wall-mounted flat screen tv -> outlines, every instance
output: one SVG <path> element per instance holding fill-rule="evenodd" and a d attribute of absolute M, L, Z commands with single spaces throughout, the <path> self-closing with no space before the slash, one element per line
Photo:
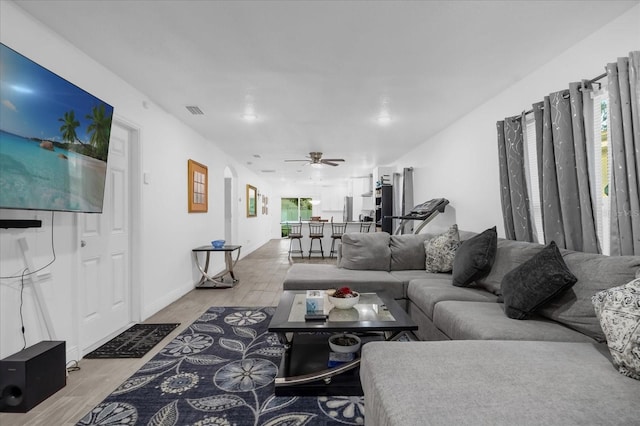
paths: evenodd
<path fill-rule="evenodd" d="M 0 42 L 0 208 L 98 213 L 102 213 L 113 108 L 108 104 L 8 47 Z"/>

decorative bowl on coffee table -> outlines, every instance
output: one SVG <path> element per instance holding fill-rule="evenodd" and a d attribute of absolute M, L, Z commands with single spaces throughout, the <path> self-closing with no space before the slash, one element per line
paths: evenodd
<path fill-rule="evenodd" d="M 339 309 L 350 309 L 357 305 L 360 300 L 360 293 L 353 291 L 351 293 L 351 297 L 334 297 L 331 293 L 327 293 L 327 297 L 329 298 L 329 302 L 334 306 Z"/>

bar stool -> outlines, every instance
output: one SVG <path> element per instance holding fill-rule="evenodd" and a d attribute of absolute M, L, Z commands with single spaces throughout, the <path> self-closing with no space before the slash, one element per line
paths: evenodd
<path fill-rule="evenodd" d="M 369 232 L 372 222 L 361 222 L 360 225 L 360 232 Z"/>
<path fill-rule="evenodd" d="M 309 256 L 310 259 L 312 251 L 315 253 L 320 252 L 322 255 L 323 260 L 324 258 L 324 253 L 322 243 L 322 239 L 324 236 L 324 222 L 314 222 L 316 223 L 309 222 L 309 235 L 310 239 Z M 319 241 L 320 245 L 320 250 L 313 250 L 313 244 L 314 240 Z"/>
<path fill-rule="evenodd" d="M 330 258 L 333 258 L 333 254 L 337 252 L 335 249 L 335 244 L 336 240 L 341 240 L 342 236 L 345 232 L 347 224 L 345 223 L 331 223 L 332 229 L 332 233 L 331 235 L 332 241 L 330 254 Z"/>
<path fill-rule="evenodd" d="M 291 257 L 291 253 L 300 253 L 302 258 L 304 258 L 304 254 L 302 248 L 301 242 L 302 234 L 302 223 L 297 223 L 291 224 L 287 223 L 288 235 L 289 240 L 290 238 L 290 244 L 288 254 L 289 260 Z M 292 250 L 292 245 L 294 240 L 297 240 L 299 245 L 299 250 Z"/>

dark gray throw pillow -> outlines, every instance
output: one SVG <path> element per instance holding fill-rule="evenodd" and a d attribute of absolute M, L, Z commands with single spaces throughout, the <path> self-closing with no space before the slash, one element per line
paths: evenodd
<path fill-rule="evenodd" d="M 517 319 L 524 319 L 531 313 L 575 284 L 578 280 L 567 267 L 555 242 L 551 241 L 548 245 L 530 259 L 506 274 L 502 280 L 501 287 L 504 303 L 505 314 L 510 318 Z"/>
<path fill-rule="evenodd" d="M 454 258 L 452 274 L 452 281 L 454 286 L 465 287 L 482 278 L 486 277 L 490 271 L 495 259 L 497 248 L 497 232 L 495 226 L 463 242 L 458 249 Z"/>

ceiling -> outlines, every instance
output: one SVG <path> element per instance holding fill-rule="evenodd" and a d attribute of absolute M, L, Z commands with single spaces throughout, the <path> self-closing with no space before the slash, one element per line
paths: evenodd
<path fill-rule="evenodd" d="M 15 3 L 146 95 L 150 100 L 175 116 L 233 157 L 267 179 L 291 179 L 301 182 L 327 182 L 370 173 L 375 166 L 389 164 L 501 90 L 505 89 L 639 2 L 636 1 L 223 1 L 26 1 Z M 302 159 L 312 151 L 323 151 L 325 158 L 344 158 L 346 162 L 337 167 L 313 168 L 284 159 Z M 387 110 L 392 121 L 384 126 L 376 121 L 383 108 Z M 258 118 L 250 123 L 241 117 L 251 107 Z M 192 115 L 185 106 L 198 106 L 204 115 Z"/>

